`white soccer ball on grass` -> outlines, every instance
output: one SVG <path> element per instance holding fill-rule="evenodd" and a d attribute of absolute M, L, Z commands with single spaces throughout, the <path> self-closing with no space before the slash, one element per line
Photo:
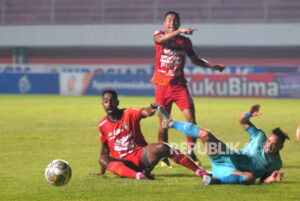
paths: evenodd
<path fill-rule="evenodd" d="M 65 160 L 59 159 L 55 159 L 57 160 L 53 160 L 51 163 L 50 162 L 46 168 L 45 173 L 46 180 L 51 184 L 57 186 L 61 186 L 67 184 L 70 180 L 72 175 L 72 171 L 70 166 Z"/>

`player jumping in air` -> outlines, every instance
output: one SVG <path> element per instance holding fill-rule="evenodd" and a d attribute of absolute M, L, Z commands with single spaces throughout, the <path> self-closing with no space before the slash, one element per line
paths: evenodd
<path fill-rule="evenodd" d="M 165 14 L 165 19 L 163 24 L 167 31 L 157 30 L 154 34 L 154 39 L 156 51 L 156 58 L 155 71 L 151 81 L 155 83 L 155 92 L 156 102 L 164 107 L 170 115 L 172 103 L 175 102 L 184 115 L 187 122 L 196 124 L 195 115 L 195 111 L 192 99 L 187 88 L 186 82 L 184 75 L 185 56 L 188 55 L 194 65 L 214 69 L 219 71 L 223 71 L 225 67 L 222 65 L 216 65 L 198 57 L 193 49 L 192 43 L 189 38 L 181 35 L 182 34 L 187 34 L 191 35 L 197 29 L 185 28 L 180 28 L 180 17 L 178 13 L 173 11 L 170 11 Z M 193 151 L 194 144 L 197 140 L 188 136 L 187 138 L 188 142 L 188 154 L 194 161 L 199 163 L 197 158 Z M 160 126 L 158 133 L 158 142 L 168 142 L 168 131 Z M 166 166 L 170 166 L 168 161 L 166 158 L 162 160 Z"/>
<path fill-rule="evenodd" d="M 151 104 L 151 106 L 146 108 L 138 108 L 120 109 L 118 108 L 119 102 L 116 90 L 104 90 L 102 93 L 102 105 L 107 114 L 99 123 L 99 129 L 101 137 L 102 147 L 101 147 L 99 163 L 101 167 L 100 173 L 95 173 L 98 175 L 103 175 L 106 169 L 112 173 L 124 177 L 140 179 L 154 179 L 151 171 L 161 158 L 168 157 L 177 163 L 193 171 L 197 176 L 201 177 L 208 173 L 201 168 L 200 168 L 188 157 L 178 150 L 171 147 L 165 143 L 155 143 L 147 144 L 141 131 L 140 124 L 141 119 L 151 116 L 157 111 L 157 104 Z"/>
<path fill-rule="evenodd" d="M 260 105 L 257 104 L 252 106 L 248 112 L 242 113 L 239 117 L 239 121 L 242 126 L 250 136 L 251 140 L 244 148 L 236 152 L 228 148 L 223 142 L 218 139 L 209 131 L 191 123 L 173 121 L 165 110 L 161 107 L 158 108 L 158 113 L 161 117 L 162 121 L 162 126 L 165 128 L 173 128 L 182 132 L 189 137 L 200 138 L 205 147 L 205 151 L 211 162 L 213 176 L 206 175 L 202 178 L 205 185 L 214 184 L 253 184 L 257 178 L 260 178 L 260 182 L 268 183 L 281 181 L 284 172 L 279 172 L 279 170 L 282 166 L 282 164 L 279 152 L 283 147 L 285 140 L 290 138 L 279 128 L 274 129 L 267 139 L 267 137 L 263 131 L 255 127 L 250 121 L 250 117 L 261 115 L 259 111 Z"/>

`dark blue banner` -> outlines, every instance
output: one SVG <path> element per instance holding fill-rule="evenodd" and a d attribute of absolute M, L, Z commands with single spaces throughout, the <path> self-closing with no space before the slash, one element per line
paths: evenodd
<path fill-rule="evenodd" d="M 102 91 L 109 88 L 117 90 L 119 95 L 123 95 L 146 96 L 154 96 L 155 85 L 154 84 L 150 82 L 152 75 L 118 75 L 98 74 L 94 74 L 94 75 L 90 81 L 88 86 L 84 94 L 92 95 L 97 95 L 101 94 Z"/>
<path fill-rule="evenodd" d="M 59 75 L 57 74 L 23 74 L 19 74 L 3 73 L 1 74 L 0 75 L 0 93 L 9 93 L 18 94 L 16 93 L 25 94 L 58 94 L 59 92 Z"/>
<path fill-rule="evenodd" d="M 268 66 L 261 65 L 263 66 L 257 65 L 226 65 L 226 66 L 225 70 L 221 73 L 215 70 L 208 68 L 203 68 L 192 65 L 185 67 L 185 74 L 263 74 L 267 73 L 276 74 L 291 74 L 300 73 L 300 66 L 294 66 L 286 65 L 288 66 L 282 65 L 275 66 L 267 65 Z"/>

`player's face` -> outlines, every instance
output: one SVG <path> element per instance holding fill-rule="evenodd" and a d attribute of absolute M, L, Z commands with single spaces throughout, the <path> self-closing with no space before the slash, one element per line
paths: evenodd
<path fill-rule="evenodd" d="M 278 153 L 279 151 L 283 146 L 281 142 L 280 141 L 279 137 L 273 134 L 271 134 L 268 138 L 265 145 L 265 153 L 268 154 L 273 154 L 273 155 Z"/>
<path fill-rule="evenodd" d="M 110 93 L 105 93 L 102 99 L 102 105 L 104 109 L 108 115 L 111 114 L 117 110 L 118 110 L 118 108 L 119 102 L 117 98 L 114 98 L 112 94 Z"/>
<path fill-rule="evenodd" d="M 176 18 L 174 14 L 170 14 L 166 16 L 164 23 L 165 29 L 166 27 L 167 32 L 171 32 L 175 31 L 179 28 L 180 24 L 180 22 L 178 18 Z"/>

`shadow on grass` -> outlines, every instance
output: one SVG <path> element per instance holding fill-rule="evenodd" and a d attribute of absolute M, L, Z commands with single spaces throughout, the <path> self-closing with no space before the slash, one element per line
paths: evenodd
<path fill-rule="evenodd" d="M 170 174 L 155 174 L 156 178 L 157 176 L 160 177 L 198 177 L 196 175 L 186 174 L 174 174 L 168 173 Z"/>
<path fill-rule="evenodd" d="M 300 167 L 295 165 L 286 165 L 288 166 L 283 166 L 283 168 L 292 169 L 300 169 Z"/>
<path fill-rule="evenodd" d="M 300 181 L 282 181 L 279 183 L 284 184 L 300 184 Z"/>

